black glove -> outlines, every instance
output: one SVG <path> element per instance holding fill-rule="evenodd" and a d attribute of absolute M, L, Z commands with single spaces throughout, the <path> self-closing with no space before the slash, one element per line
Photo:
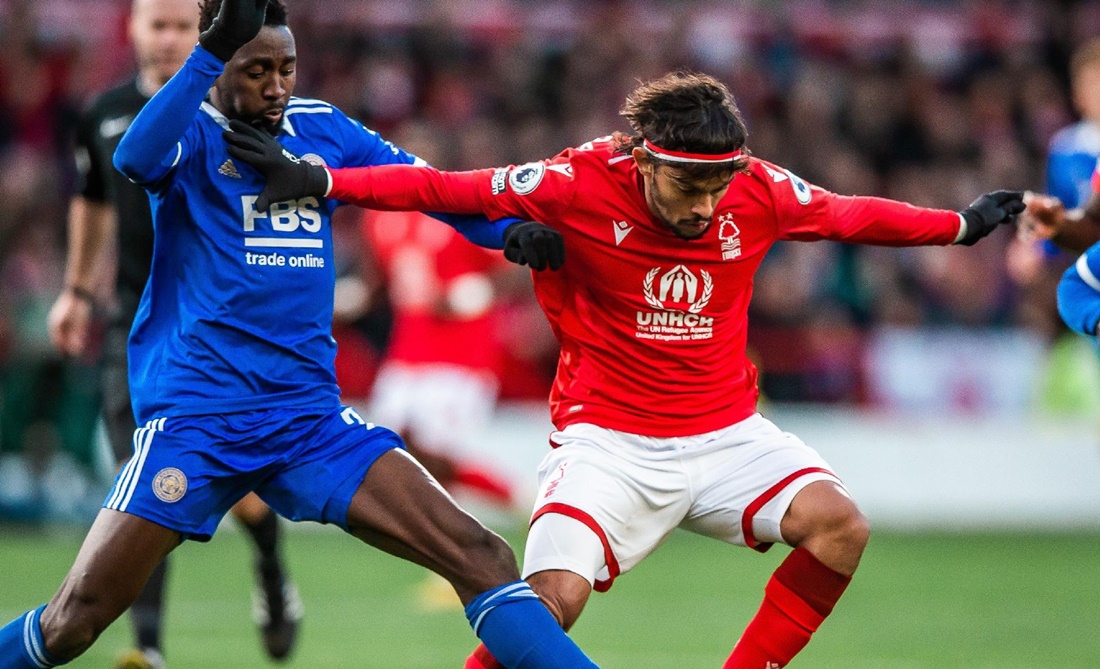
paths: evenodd
<path fill-rule="evenodd" d="M 230 130 L 223 131 L 223 138 L 229 144 L 228 151 L 231 156 L 249 164 L 266 177 L 265 188 L 255 203 L 257 210 L 266 211 L 272 203 L 298 199 L 308 196 L 324 197 L 329 188 L 329 177 L 325 168 L 305 162 L 285 149 L 268 133 L 238 120 L 230 120 Z"/>
<path fill-rule="evenodd" d="M 254 39 L 263 26 L 268 0 L 223 0 L 217 16 L 210 27 L 199 36 L 199 42 L 202 47 L 223 61 L 228 62 L 239 48 Z"/>
<path fill-rule="evenodd" d="M 506 259 L 520 265 L 528 265 L 533 270 L 540 271 L 546 269 L 557 270 L 563 265 L 565 257 L 565 249 L 563 237 L 559 232 L 541 223 L 531 221 L 514 223 L 505 229 L 503 237 L 504 245 L 503 251 Z"/>
<path fill-rule="evenodd" d="M 1019 191 L 1006 191 L 1002 190 L 985 194 L 978 198 L 965 209 L 960 212 L 966 222 L 966 231 L 963 237 L 956 243 L 964 245 L 972 245 L 1002 224 L 1013 224 L 1017 216 L 1024 211 L 1023 193 Z"/>

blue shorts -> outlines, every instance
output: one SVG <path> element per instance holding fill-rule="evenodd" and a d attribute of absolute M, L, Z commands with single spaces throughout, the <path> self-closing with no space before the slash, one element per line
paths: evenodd
<path fill-rule="evenodd" d="M 399 436 L 390 430 L 367 423 L 349 406 L 337 410 L 259 410 L 218 415 L 186 416 L 153 419 L 134 432 L 134 454 L 119 474 L 103 507 L 130 513 L 182 533 L 186 539 L 209 541 L 225 512 L 252 490 L 277 512 L 288 519 L 333 523 L 347 530 L 347 508 L 370 466 L 386 451 L 404 446 Z"/>

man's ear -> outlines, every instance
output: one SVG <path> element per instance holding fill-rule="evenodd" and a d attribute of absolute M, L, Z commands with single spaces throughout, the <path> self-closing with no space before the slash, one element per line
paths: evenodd
<path fill-rule="evenodd" d="M 633 147 L 631 154 L 640 172 L 647 177 L 652 177 L 655 167 L 654 163 L 651 161 L 649 153 L 643 147 Z"/>

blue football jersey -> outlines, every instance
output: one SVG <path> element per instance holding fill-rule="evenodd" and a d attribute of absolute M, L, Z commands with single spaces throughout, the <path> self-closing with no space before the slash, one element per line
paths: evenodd
<path fill-rule="evenodd" d="M 1082 334 L 1097 335 L 1097 324 L 1100 319 L 1100 266 L 1100 243 L 1096 243 L 1080 256 L 1075 263 L 1066 270 L 1058 286 L 1057 296 L 1059 313 L 1070 328 Z"/>
<path fill-rule="evenodd" d="M 139 424 L 158 416 L 195 415 L 275 407 L 338 408 L 339 393 L 334 372 L 336 344 L 331 334 L 335 279 L 330 221 L 337 202 L 313 197 L 275 204 L 265 213 L 253 206 L 264 185 L 262 176 L 249 165 L 230 159 L 222 134 L 229 121 L 204 98 L 224 66 L 222 62 L 198 46 L 184 67 L 141 111 L 116 151 L 115 166 L 149 191 L 156 237 L 150 273 L 129 339 L 129 377 L 134 410 Z M 278 139 L 286 149 L 308 161 L 335 167 L 418 162 L 417 158 L 393 145 L 331 105 L 318 100 L 293 98 L 286 109 Z M 500 248 L 500 229 L 481 217 L 475 226 Z"/>
<path fill-rule="evenodd" d="M 1059 198 L 1068 209 L 1082 205 L 1087 199 L 1091 190 L 1090 180 L 1100 154 L 1100 127 L 1086 121 L 1082 121 L 1059 130 L 1052 139 L 1049 148 L 1047 164 L 1047 192 Z"/>

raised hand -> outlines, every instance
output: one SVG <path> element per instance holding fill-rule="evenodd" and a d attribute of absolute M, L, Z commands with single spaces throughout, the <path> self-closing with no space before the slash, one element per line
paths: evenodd
<path fill-rule="evenodd" d="M 223 61 L 228 62 L 239 48 L 254 39 L 263 26 L 268 0 L 222 0 L 219 12 L 212 25 L 198 37 L 202 47 Z"/>
<path fill-rule="evenodd" d="M 1026 209 L 1023 199 L 1024 195 L 1023 191 L 1007 191 L 1003 190 L 984 194 L 960 212 L 966 223 L 966 233 L 957 243 L 965 245 L 972 245 L 1001 225 L 1014 223 L 1017 216 Z"/>
<path fill-rule="evenodd" d="M 325 169 L 302 160 L 282 147 L 275 138 L 268 133 L 238 120 L 230 120 L 230 129 L 223 133 L 224 140 L 229 144 L 228 151 L 231 156 L 249 164 L 266 177 L 266 184 L 255 205 L 259 211 L 266 211 L 272 203 L 298 199 L 308 196 L 324 197 L 330 188 L 329 175 Z"/>

